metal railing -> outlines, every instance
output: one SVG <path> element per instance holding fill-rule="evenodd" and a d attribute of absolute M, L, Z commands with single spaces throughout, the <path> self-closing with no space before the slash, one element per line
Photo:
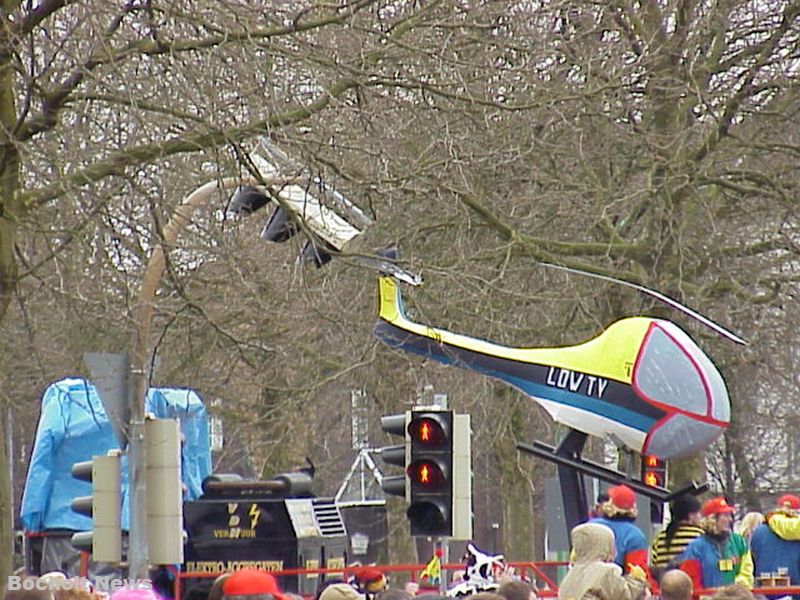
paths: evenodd
<path fill-rule="evenodd" d="M 534 583 L 537 596 L 541 598 L 556 598 L 558 594 L 558 583 L 561 574 L 565 573 L 569 563 L 565 561 L 512 561 L 505 563 L 510 567 L 514 567 L 515 574 Z M 300 575 L 315 576 L 345 578 L 353 574 L 357 567 L 348 567 L 343 569 L 322 568 L 314 569 L 296 568 L 271 571 L 275 577 Z M 426 564 L 402 564 L 400 565 L 377 565 L 379 569 L 391 579 L 392 574 L 407 573 L 407 581 L 417 582 Z M 757 587 L 752 590 L 756 594 L 768 596 L 800 596 L 800 586 L 772 586 L 770 587 Z M 218 577 L 222 573 L 206 573 L 176 572 L 174 592 L 176 600 L 180 600 L 184 581 L 188 579 L 206 579 Z M 464 563 L 449 563 L 442 565 L 442 571 L 457 572 L 465 569 Z M 694 598 L 711 597 L 716 590 L 715 588 L 694 590 Z"/>
<path fill-rule="evenodd" d="M 564 561 L 512 561 L 505 563 L 510 567 L 514 567 L 515 574 L 527 579 L 536 584 L 536 594 L 543 598 L 556 597 L 558 590 L 557 585 L 559 568 L 566 569 L 568 563 Z M 343 568 L 318 568 L 314 569 L 296 568 L 269 571 L 274 577 L 305 575 L 310 576 L 318 575 L 323 579 L 327 576 L 342 578 L 346 578 L 353 574 L 357 567 L 347 567 Z M 407 581 L 417 582 L 427 564 L 402 564 L 398 565 L 376 565 L 390 579 L 392 574 L 407 573 Z M 176 599 L 180 599 L 185 580 L 217 578 L 221 573 L 189 572 L 176 572 L 174 590 Z M 465 565 L 461 563 L 448 563 L 441 566 L 443 571 L 450 572 L 457 572 L 465 569 Z"/>

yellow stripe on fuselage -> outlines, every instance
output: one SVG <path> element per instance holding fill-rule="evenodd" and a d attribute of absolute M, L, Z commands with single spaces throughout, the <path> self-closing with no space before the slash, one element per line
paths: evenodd
<path fill-rule="evenodd" d="M 625 383 L 631 383 L 632 369 L 646 333 L 654 319 L 646 317 L 631 317 L 615 322 L 597 337 L 575 346 L 555 348 L 514 348 L 410 321 L 403 313 L 399 289 L 393 277 L 379 277 L 379 317 L 399 328 L 433 340 L 438 343 L 457 347 L 492 356 L 528 363 L 552 366 L 615 380 Z"/>

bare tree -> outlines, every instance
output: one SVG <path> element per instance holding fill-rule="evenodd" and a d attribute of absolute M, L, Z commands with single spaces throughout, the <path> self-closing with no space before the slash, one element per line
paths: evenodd
<path fill-rule="evenodd" d="M 746 335 L 753 347 L 742 353 L 677 316 L 719 362 L 731 384 L 735 415 L 749 415 L 752 398 L 794 393 L 786 361 L 772 360 L 773 348 L 797 342 L 786 333 L 797 291 L 797 43 L 800 3 L 695 0 L 479 2 L 362 2 L 325 4 L 151 1 L 77 2 L 3 3 L 0 63 L 0 313 L 4 338 L 16 341 L 1 361 L 3 374 L 20 374 L 3 398 L 18 409 L 58 373 L 78 370 L 83 349 L 117 349 L 128 340 L 132 304 L 146 259 L 176 201 L 201 182 L 245 172 L 251 137 L 265 134 L 370 211 L 377 224 L 350 250 L 354 253 L 398 241 L 410 268 L 424 268 L 428 284 L 409 294 L 410 309 L 423 320 L 518 346 L 582 342 L 615 318 L 634 312 L 661 315 L 665 312 L 629 292 L 545 271 L 537 263 L 550 261 L 649 285 L 686 302 Z M 332 415 L 342 415 L 342 390 L 355 384 L 373 389 L 377 409 L 392 410 L 404 401 L 400 392 L 427 383 L 447 383 L 457 405 L 488 416 L 478 426 L 486 436 L 553 435 L 538 410 L 477 380 L 378 348 L 369 334 L 374 312 L 372 277 L 343 256 L 323 272 L 302 271 L 291 264 L 299 246 L 254 248 L 259 222 L 230 223 L 211 212 L 199 216 L 169 257 L 167 279 L 160 293 L 153 347 L 160 351 L 163 381 L 198 386 L 206 396 L 226 398 L 260 470 L 295 461 L 309 448 L 319 448 L 331 470 L 346 460 L 346 450 L 324 438 Z M 495 446 L 508 497 L 535 498 L 541 472 L 509 461 L 509 444 Z M 750 486 L 748 445 L 733 445 L 737 474 Z M 730 431 L 739 442 L 751 420 L 741 418 Z M 507 408 L 508 419 L 487 418 Z"/>

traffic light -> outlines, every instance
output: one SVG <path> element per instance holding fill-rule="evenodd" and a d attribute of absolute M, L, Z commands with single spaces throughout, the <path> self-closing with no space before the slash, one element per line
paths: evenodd
<path fill-rule="evenodd" d="M 181 478 L 181 435 L 178 419 L 148 419 L 145 424 L 145 470 L 146 490 L 148 562 L 153 565 L 176 564 L 183 564 L 183 488 Z"/>
<path fill-rule="evenodd" d="M 404 412 L 399 414 L 381 416 L 381 429 L 388 434 L 403 436 L 405 443 L 381 448 L 380 453 L 383 463 L 402 467 L 404 471 L 403 475 L 383 476 L 380 483 L 382 490 L 388 494 L 401 496 L 408 500 L 409 488 L 407 484 L 408 476 L 405 472 L 410 450 L 409 441 L 410 440 L 407 429 L 411 412 Z"/>
<path fill-rule="evenodd" d="M 645 484 L 652 487 L 667 488 L 667 462 L 653 455 L 642 455 L 641 466 L 641 481 Z M 663 522 L 663 502 L 655 500 L 650 500 L 650 521 L 655 524 Z"/>
<path fill-rule="evenodd" d="M 71 503 L 72 510 L 92 518 L 93 530 L 72 534 L 71 543 L 76 549 L 91 553 L 94 561 L 116 563 L 121 562 L 121 525 L 120 454 L 118 450 L 112 450 L 105 456 L 96 456 L 90 461 L 75 463 L 71 469 L 72 477 L 92 483 L 92 496 L 75 498 Z"/>
<path fill-rule="evenodd" d="M 455 415 L 452 410 L 413 410 L 407 429 L 410 440 L 409 462 L 407 468 L 410 490 L 409 495 L 410 505 L 407 512 L 412 535 L 451 537 L 458 539 L 470 539 L 472 531 L 471 522 L 471 458 L 469 422 L 469 415 Z"/>
<path fill-rule="evenodd" d="M 665 461 L 653 455 L 643 455 L 642 460 L 641 481 L 648 486 L 655 487 L 665 488 L 667 484 L 667 465 Z"/>

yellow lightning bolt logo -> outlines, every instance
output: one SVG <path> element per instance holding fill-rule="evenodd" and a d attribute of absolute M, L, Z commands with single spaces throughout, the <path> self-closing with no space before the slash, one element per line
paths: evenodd
<path fill-rule="evenodd" d="M 251 517 L 250 526 L 251 529 L 255 529 L 260 517 L 261 512 L 257 504 L 251 504 L 248 514 Z"/>

